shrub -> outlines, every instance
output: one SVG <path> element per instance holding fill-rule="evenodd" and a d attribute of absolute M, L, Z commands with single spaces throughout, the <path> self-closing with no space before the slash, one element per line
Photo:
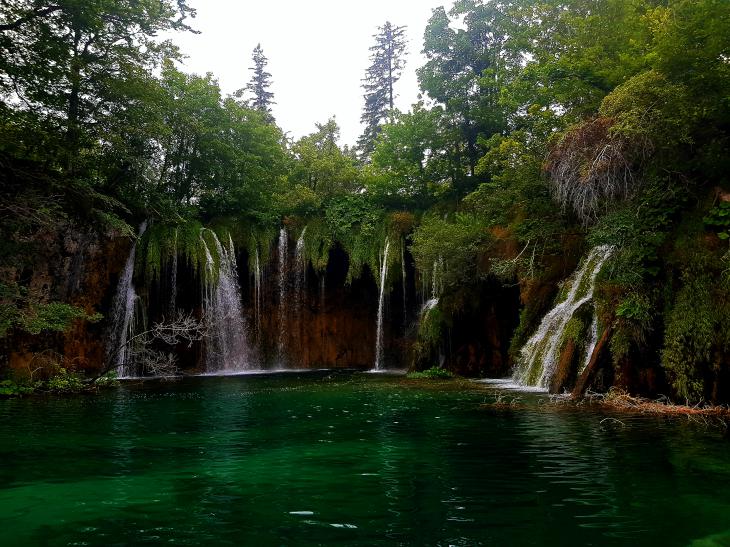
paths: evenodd
<path fill-rule="evenodd" d="M 417 372 L 411 372 L 407 374 L 407 378 L 412 379 L 450 379 L 454 377 L 453 373 L 445 369 L 435 366 L 426 370 Z"/>

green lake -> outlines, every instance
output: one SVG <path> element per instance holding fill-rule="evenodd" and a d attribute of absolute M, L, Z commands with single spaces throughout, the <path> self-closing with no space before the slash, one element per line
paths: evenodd
<path fill-rule="evenodd" d="M 127 383 L 96 395 L 0 400 L 0 545 L 127 545 L 131 544 L 234 545 L 659 545 L 730 545 L 730 442 L 717 431 L 682 420 L 547 406 L 545 395 L 509 393 L 523 399 L 519 408 L 487 407 L 499 392 L 479 383 L 411 381 L 399 376 L 322 371 Z"/>

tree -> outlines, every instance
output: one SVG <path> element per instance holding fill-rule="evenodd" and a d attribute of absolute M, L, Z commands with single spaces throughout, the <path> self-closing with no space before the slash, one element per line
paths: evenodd
<path fill-rule="evenodd" d="M 297 160 L 289 179 L 296 184 L 304 185 L 321 197 L 326 198 L 335 194 L 355 190 L 358 179 L 358 173 L 352 158 L 348 157 L 339 147 L 337 143 L 340 131 L 334 118 L 330 118 L 325 124 L 316 124 L 317 131 L 300 139 L 293 145 L 292 150 Z"/>
<path fill-rule="evenodd" d="M 429 205 L 432 190 L 441 189 L 448 178 L 447 167 L 441 157 L 440 151 L 443 146 L 443 139 L 439 127 L 441 109 L 424 109 L 422 102 L 413 106 L 413 111 L 406 114 L 396 113 L 394 121 L 383 126 L 372 155 L 371 163 L 366 171 L 369 175 L 367 183 L 367 190 L 379 203 L 392 208 L 414 208 L 419 209 Z"/>
<path fill-rule="evenodd" d="M 274 94 L 269 90 L 271 86 L 271 74 L 265 70 L 269 60 L 264 55 L 260 43 L 253 50 L 252 58 L 254 65 L 248 69 L 253 72 L 252 78 L 245 88 L 253 95 L 250 105 L 253 109 L 257 110 L 265 114 L 272 123 L 274 119 L 271 113 L 271 106 L 276 103 L 273 100 Z"/>
<path fill-rule="evenodd" d="M 143 77 L 166 56 L 176 57 L 178 50 L 167 41 L 158 40 L 157 35 L 172 30 L 189 29 L 184 20 L 195 13 L 183 0 L 95 0 L 80 2 L 74 0 L 44 1 L 17 0 L 3 3 L 0 9 L 0 89 L 1 99 L 13 109 L 31 112 L 63 136 L 60 143 L 62 166 L 71 171 L 78 170 L 82 150 L 104 138 L 103 121 L 115 112 L 115 106 L 125 107 L 125 89 Z"/>
<path fill-rule="evenodd" d="M 378 28 L 378 33 L 373 36 L 375 43 L 371 48 L 370 65 L 363 80 L 364 96 L 365 101 L 361 121 L 366 126 L 358 142 L 358 146 L 363 157 L 368 158 L 373 151 L 376 137 L 380 131 L 380 127 L 383 122 L 389 119 L 390 114 L 394 109 L 394 85 L 399 80 L 405 65 L 404 55 L 406 47 L 404 26 L 393 26 L 389 21 L 382 26 Z"/>
<path fill-rule="evenodd" d="M 424 35 L 424 53 L 428 62 L 417 71 L 421 88 L 433 99 L 443 106 L 444 114 L 442 124 L 450 129 L 455 138 L 448 148 L 454 167 L 454 184 L 462 195 L 475 186 L 475 174 L 477 161 L 483 151 L 479 145 L 479 137 L 489 137 L 506 129 L 506 118 L 499 103 L 500 89 L 499 76 L 505 66 L 522 60 L 520 54 L 506 47 L 508 31 L 502 11 L 502 5 L 494 2 L 484 3 L 478 0 L 460 0 L 448 14 L 443 7 L 434 10 Z M 453 28 L 452 20 L 461 20 L 460 28 Z"/>

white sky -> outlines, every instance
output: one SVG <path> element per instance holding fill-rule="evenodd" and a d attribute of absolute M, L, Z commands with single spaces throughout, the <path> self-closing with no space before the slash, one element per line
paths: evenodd
<path fill-rule="evenodd" d="M 333 114 L 341 128 L 342 144 L 354 144 L 361 131 L 359 120 L 363 104 L 361 80 L 368 65 L 369 51 L 376 28 L 388 19 L 395 25 L 406 25 L 409 43 L 406 69 L 396 88 L 398 95 L 397 106 L 405 111 L 417 100 L 418 88 L 415 70 L 424 63 L 421 53 L 424 29 L 434 7 L 452 5 L 451 0 L 191 0 L 189 4 L 197 9 L 197 16 L 192 25 L 202 34 L 178 33 L 172 39 L 188 57 L 181 69 L 200 74 L 211 72 L 217 77 L 224 93 L 230 93 L 244 86 L 250 78 L 251 52 L 259 41 L 269 61 L 268 70 L 272 76 L 276 104 L 272 110 L 279 125 L 294 138 L 313 132 L 315 122 L 324 122 Z"/>

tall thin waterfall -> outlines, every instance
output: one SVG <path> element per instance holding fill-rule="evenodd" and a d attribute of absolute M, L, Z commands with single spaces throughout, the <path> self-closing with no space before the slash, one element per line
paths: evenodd
<path fill-rule="evenodd" d="M 262 327 L 261 312 L 262 314 L 262 273 L 260 261 L 260 256 L 258 246 L 257 246 L 255 255 L 254 270 L 254 324 L 257 342 L 260 342 Z"/>
<path fill-rule="evenodd" d="M 514 375 L 515 381 L 523 385 L 547 388 L 559 362 L 560 344 L 568 322 L 577 310 L 592 299 L 595 285 L 595 280 L 602 267 L 615 250 L 613 246 L 599 246 L 592 249 L 580 267 L 567 282 L 567 295 L 545 316 L 536 332 L 522 348 L 517 368 Z M 595 343 L 590 341 L 586 350 L 592 352 Z M 597 322 L 592 328 L 597 340 Z"/>
<path fill-rule="evenodd" d="M 431 292 L 430 299 L 426 300 L 423 305 L 421 311 L 421 318 L 423 318 L 426 314 L 438 305 L 440 297 L 443 291 L 443 272 L 444 266 L 443 259 L 439 258 L 438 260 L 434 261 L 431 278 Z"/>
<path fill-rule="evenodd" d="M 401 243 L 401 272 L 402 284 L 403 324 L 404 328 L 407 327 L 408 322 L 407 303 L 407 286 L 406 273 L 405 250 L 405 238 L 402 238 Z"/>
<path fill-rule="evenodd" d="M 176 312 L 177 290 L 177 281 L 178 259 L 178 230 L 176 227 L 175 231 L 172 255 L 172 259 L 170 267 L 170 299 L 168 312 L 171 319 Z"/>
<path fill-rule="evenodd" d="M 305 236 L 307 228 L 305 227 L 298 238 L 295 249 L 295 282 L 294 282 L 296 313 L 300 325 L 302 324 L 301 317 L 303 309 L 306 284 L 307 263 L 305 253 Z"/>
<path fill-rule="evenodd" d="M 135 314 L 138 299 L 133 282 L 136 253 L 136 240 L 131 248 L 119 281 L 112 308 L 111 323 L 106 351 L 108 367 L 112 370 L 116 370 L 118 378 L 127 378 L 135 375 L 134 365 L 130 362 L 131 353 L 129 345 L 130 340 L 134 335 L 136 328 Z M 138 239 L 143 235 L 147 227 L 147 220 L 141 224 L 138 233 Z"/>
<path fill-rule="evenodd" d="M 246 338 L 234 245 L 229 235 L 228 247 L 224 248 L 215 233 L 210 230 L 203 230 L 201 234 L 201 241 L 205 251 L 207 273 L 203 288 L 203 312 L 210 328 L 206 349 L 206 373 L 243 371 L 249 366 L 249 350 Z M 204 236 L 205 231 L 209 233 L 215 245 L 219 260 L 217 276 L 215 275 L 213 258 Z"/>
<path fill-rule="evenodd" d="M 284 227 L 280 231 L 278 247 L 278 252 L 279 270 L 278 274 L 279 294 L 279 314 L 278 355 L 279 365 L 285 365 L 286 342 L 288 330 L 288 316 L 287 288 L 288 260 L 288 235 Z"/>
<path fill-rule="evenodd" d="M 386 239 L 380 269 L 379 301 L 378 306 L 375 357 L 374 370 L 380 370 L 383 364 L 384 352 L 384 337 L 383 330 L 384 314 L 385 290 L 388 268 L 388 258 L 390 243 L 387 237 Z"/>

